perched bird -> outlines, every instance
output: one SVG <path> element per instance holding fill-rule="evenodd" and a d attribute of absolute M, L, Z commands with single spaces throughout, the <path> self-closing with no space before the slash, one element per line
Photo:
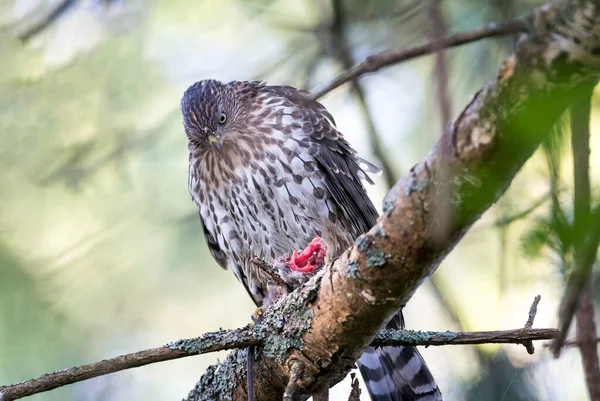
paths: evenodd
<path fill-rule="evenodd" d="M 335 258 L 375 224 L 378 215 L 360 180 L 372 183 L 367 173 L 379 170 L 358 156 L 336 128 L 333 117 L 319 102 L 306 100 L 307 93 L 288 86 L 269 86 L 261 82 L 222 82 L 205 79 L 190 86 L 182 97 L 181 108 L 189 152 L 189 191 L 198 207 L 201 223 L 210 252 L 222 268 L 232 270 L 257 305 L 261 306 L 268 292 L 269 274 L 255 263 L 256 257 L 271 265 L 286 259 L 291 269 L 300 272 L 309 271 L 321 264 L 324 255 Z M 368 348 L 357 362 L 374 401 L 442 400 L 441 394 L 429 370 L 418 351 L 412 347 L 383 347 L 378 349 Z M 403 325 L 400 313 L 387 327 L 399 328 Z M 283 275 L 289 286 L 294 284 Z"/>

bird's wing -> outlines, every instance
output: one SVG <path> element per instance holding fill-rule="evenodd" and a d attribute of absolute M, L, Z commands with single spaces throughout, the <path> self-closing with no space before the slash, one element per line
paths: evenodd
<path fill-rule="evenodd" d="M 230 265 L 226 255 L 220 247 L 217 240 L 213 234 L 207 229 L 205 224 L 201 215 L 199 213 L 200 223 L 201 223 L 205 239 L 210 252 L 212 256 L 221 267 L 226 271 L 230 266 L 238 279 L 243 285 L 249 295 L 256 305 L 260 306 L 264 297 L 266 296 L 266 292 L 259 288 L 254 293 L 250 288 L 250 281 L 259 279 L 255 277 L 247 277 L 244 271 L 244 269 L 237 265 Z M 255 271 L 256 274 L 260 274 L 260 272 L 253 270 L 250 271 Z"/>
<path fill-rule="evenodd" d="M 217 262 L 224 270 L 228 270 L 228 261 L 226 255 L 222 250 L 219 245 L 217 240 L 213 234 L 207 229 L 202 217 L 199 212 L 200 223 L 201 223 L 205 239 L 210 252 L 213 257 Z"/>
<path fill-rule="evenodd" d="M 302 113 L 304 123 L 310 125 L 311 135 L 313 141 L 318 144 L 313 155 L 321 170 L 324 175 L 325 185 L 334 202 L 345 218 L 351 225 L 352 235 L 357 236 L 368 231 L 376 222 L 378 214 L 374 206 L 369 198 L 361 181 L 362 178 L 371 184 L 373 183 L 365 171 L 372 173 L 380 172 L 380 169 L 368 162 L 358 157 L 350 145 L 337 130 L 332 116 L 323 105 L 316 101 L 308 101 L 309 92 L 288 86 L 269 86 L 262 89 L 290 100 Z"/>
<path fill-rule="evenodd" d="M 379 169 L 370 163 L 358 157 L 350 145 L 335 128 L 333 119 L 323 106 L 315 101 L 310 109 L 315 113 L 311 120 L 313 127 L 311 135 L 313 139 L 318 145 L 317 150 L 314 156 L 324 176 L 326 186 L 334 201 L 352 227 L 354 236 L 357 236 L 368 231 L 376 222 L 378 214 L 361 181 L 363 179 L 372 184 L 371 180 L 360 165 L 362 163 L 369 172 L 377 172 Z"/>

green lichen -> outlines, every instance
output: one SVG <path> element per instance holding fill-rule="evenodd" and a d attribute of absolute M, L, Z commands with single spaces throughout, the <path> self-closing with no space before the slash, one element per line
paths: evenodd
<path fill-rule="evenodd" d="M 447 331 L 444 333 L 444 337 L 445 341 L 449 341 L 453 340 L 458 337 L 458 333 L 454 332 Z"/>
<path fill-rule="evenodd" d="M 383 205 L 382 209 L 385 216 L 389 217 L 391 214 L 393 210 L 394 206 L 392 201 L 385 200 L 383 203 Z"/>
<path fill-rule="evenodd" d="M 359 264 L 356 260 L 350 260 L 348 263 L 347 270 L 346 270 L 349 277 L 353 279 L 360 279 Z"/>
<path fill-rule="evenodd" d="M 280 364 L 284 362 L 288 352 L 290 348 L 301 348 L 303 344 L 300 338 L 287 338 L 283 336 L 277 335 L 271 335 L 265 345 L 263 349 L 265 355 L 273 357 Z"/>
<path fill-rule="evenodd" d="M 424 343 L 433 339 L 440 340 L 443 342 L 452 340 L 456 338 L 458 334 L 454 332 L 447 332 L 443 333 L 437 332 L 403 330 L 395 330 L 385 329 L 379 331 L 373 341 L 376 344 L 386 344 L 395 343 L 405 345 L 419 345 Z"/>
<path fill-rule="evenodd" d="M 220 329 L 218 331 L 204 334 L 200 337 L 189 339 L 179 340 L 165 345 L 165 347 L 175 350 L 183 350 L 191 354 L 198 354 L 204 352 L 209 347 L 216 344 L 221 344 L 235 339 L 235 332 L 227 331 Z"/>
<path fill-rule="evenodd" d="M 232 400 L 235 387 L 237 382 L 245 381 L 246 375 L 246 371 L 247 349 L 235 350 L 229 354 L 224 362 L 209 366 L 204 374 L 194 388 L 189 393 L 185 401 L 199 401 L 226 400 Z"/>
<path fill-rule="evenodd" d="M 258 337 L 263 338 L 264 344 L 263 350 L 264 355 L 275 360 L 279 363 L 283 363 L 286 359 L 292 348 L 303 350 L 303 335 L 310 329 L 314 315 L 310 303 L 314 300 L 319 289 L 319 285 L 315 285 L 304 289 L 297 290 L 288 295 L 285 299 L 280 300 L 267 308 L 261 319 L 256 324 L 254 329 Z M 294 319 L 288 319 L 289 316 L 294 316 Z"/>
<path fill-rule="evenodd" d="M 429 184 L 428 182 L 423 180 L 422 182 L 420 181 L 418 177 L 413 177 L 413 178 L 409 183 L 406 188 L 405 191 L 406 196 L 410 196 L 413 192 L 421 192 L 427 190 Z"/>
<path fill-rule="evenodd" d="M 380 249 L 376 248 L 371 248 L 366 252 L 367 258 L 367 266 L 372 267 L 380 267 L 384 265 L 387 261 L 387 257 L 384 251 Z"/>
<path fill-rule="evenodd" d="M 380 223 L 378 223 L 375 228 L 375 235 L 378 237 L 382 238 L 386 238 L 387 236 L 382 224 Z"/>
<path fill-rule="evenodd" d="M 372 239 L 365 235 L 361 235 L 356 239 L 355 244 L 357 248 L 360 252 L 366 252 L 371 245 L 372 243 Z"/>

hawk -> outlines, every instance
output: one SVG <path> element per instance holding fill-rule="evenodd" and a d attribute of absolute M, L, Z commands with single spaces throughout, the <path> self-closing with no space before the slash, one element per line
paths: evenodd
<path fill-rule="evenodd" d="M 201 224 L 209 250 L 216 261 L 224 270 L 231 269 L 258 307 L 268 295 L 269 273 L 257 266 L 256 257 L 272 265 L 292 254 L 290 266 L 302 272 L 311 270 L 324 255 L 335 258 L 375 224 L 378 214 L 367 194 L 361 180 L 373 183 L 367 174 L 379 171 L 376 167 L 359 157 L 337 129 L 332 115 L 318 102 L 305 100 L 308 93 L 289 86 L 269 86 L 262 82 L 222 82 L 215 80 L 203 80 L 192 85 L 185 91 L 181 103 L 183 122 L 188 141 L 189 159 L 189 191 L 198 208 Z M 418 351 L 412 347 L 383 347 L 367 349 L 357 362 L 373 401 L 437 401 L 443 398 L 427 366 Z M 387 326 L 394 329 L 404 326 L 400 312 Z M 297 255 L 297 250 L 304 249 L 308 249 Z"/>

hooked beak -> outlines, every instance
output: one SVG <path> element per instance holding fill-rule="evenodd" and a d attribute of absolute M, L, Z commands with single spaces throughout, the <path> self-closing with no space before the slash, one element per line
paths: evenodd
<path fill-rule="evenodd" d="M 222 146 L 222 142 L 220 141 L 220 137 L 215 134 L 212 134 L 208 136 L 208 141 L 211 146 L 216 148 L 220 151 Z"/>

